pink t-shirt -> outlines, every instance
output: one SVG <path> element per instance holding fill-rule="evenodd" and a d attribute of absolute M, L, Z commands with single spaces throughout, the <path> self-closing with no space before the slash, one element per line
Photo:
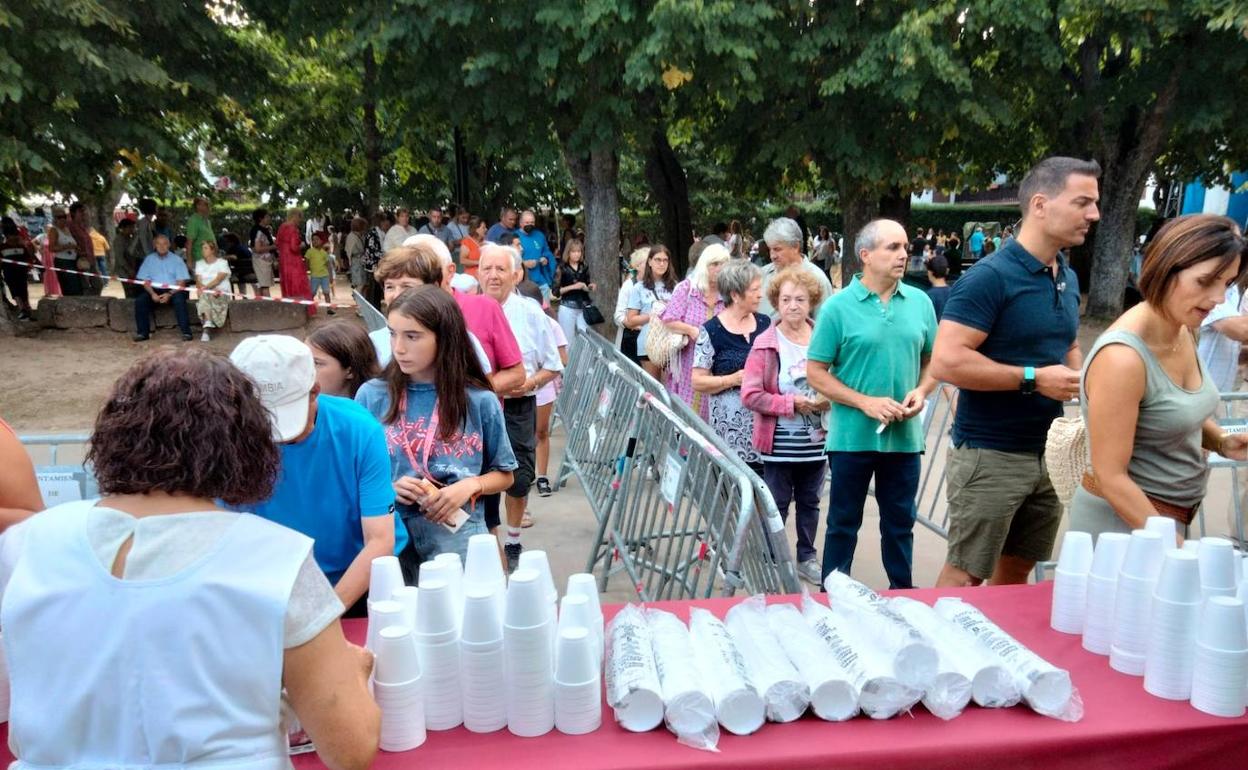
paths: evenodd
<path fill-rule="evenodd" d="M 523 363 L 523 359 L 518 344 L 499 303 L 488 296 L 466 294 L 453 290 L 453 295 L 463 314 L 468 330 L 476 335 L 495 373 Z"/>

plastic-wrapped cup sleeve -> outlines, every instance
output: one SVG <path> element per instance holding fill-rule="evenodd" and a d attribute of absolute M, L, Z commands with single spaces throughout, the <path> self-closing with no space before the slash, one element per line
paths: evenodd
<path fill-rule="evenodd" d="M 779 642 L 770 631 L 764 611 L 765 601 L 760 595 L 748 599 L 733 607 L 727 614 L 725 624 L 736 647 L 745 662 L 751 683 L 764 700 L 767 719 L 774 722 L 789 722 L 798 719 L 807 709 L 810 699 L 809 688 L 780 647 Z"/>
<path fill-rule="evenodd" d="M 618 612 L 607 631 L 608 643 L 605 671 L 607 698 L 615 713 L 617 721 L 627 729 L 638 732 L 653 729 L 660 724 L 663 714 L 660 683 L 654 658 L 649 626 L 642 612 L 635 605 L 629 605 Z"/>

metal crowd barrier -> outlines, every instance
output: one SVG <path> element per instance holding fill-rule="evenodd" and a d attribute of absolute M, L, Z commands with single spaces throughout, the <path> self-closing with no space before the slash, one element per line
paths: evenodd
<path fill-rule="evenodd" d="M 664 388 L 592 331 L 573 339 L 565 386 L 555 405 L 567 432 L 567 446 L 557 477 L 561 485 L 574 475 L 582 485 L 599 525 L 587 570 L 599 572 L 600 587 L 605 591 L 610 575 L 625 571 L 640 599 L 697 598 L 737 592 L 795 592 L 799 590 L 795 564 L 774 502 L 759 479 L 765 497 L 761 500 L 753 482 L 758 478 L 718 441 L 710 438 L 705 424 L 684 420 L 666 402 L 668 395 Z"/>
<path fill-rule="evenodd" d="M 387 327 L 386 317 L 375 307 L 357 290 L 353 290 L 352 294 L 361 318 L 369 332 L 373 332 Z"/>
<path fill-rule="evenodd" d="M 93 473 L 81 463 L 62 463 L 61 450 L 68 445 L 85 446 L 90 437 L 85 434 L 19 435 L 19 442 L 29 447 L 46 447 L 47 462 L 35 461 L 35 474 L 44 503 L 49 508 L 62 503 L 99 497 L 99 490 Z"/>

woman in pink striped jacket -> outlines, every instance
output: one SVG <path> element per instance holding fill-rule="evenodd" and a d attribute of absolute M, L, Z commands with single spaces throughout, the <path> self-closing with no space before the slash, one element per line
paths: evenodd
<path fill-rule="evenodd" d="M 822 569 L 815 550 L 821 495 L 826 476 L 825 437 L 822 418 L 831 404 L 809 386 L 806 376 L 807 351 L 812 335 L 811 309 L 821 301 L 821 287 L 812 275 L 798 268 L 789 268 L 777 273 L 767 287 L 768 300 L 778 313 L 778 321 L 756 339 L 745 364 L 741 401 L 754 412 L 753 445 L 763 459 L 764 477 L 782 517 L 787 518 L 790 501 L 796 505 L 798 574 L 804 579 L 818 586 Z"/>

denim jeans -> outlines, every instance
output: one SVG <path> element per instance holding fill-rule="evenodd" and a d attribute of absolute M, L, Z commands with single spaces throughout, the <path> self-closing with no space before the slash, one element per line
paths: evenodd
<path fill-rule="evenodd" d="M 151 326 L 151 313 L 156 303 L 145 289 L 135 300 L 136 329 L 139 335 L 146 337 L 150 334 Z M 188 295 L 186 291 L 173 292 L 169 302 L 173 307 L 178 327 L 184 336 L 190 336 L 191 332 L 187 305 Z M 170 294 L 171 290 L 166 289 L 152 289 L 158 295 Z"/>
<path fill-rule="evenodd" d="M 862 521 L 864 504 L 872 476 L 875 481 L 875 495 L 879 508 L 882 560 L 891 588 L 912 588 L 913 527 L 917 516 L 915 500 L 920 474 L 920 455 L 916 453 L 829 452 L 831 486 L 822 567 L 824 578 L 835 569 L 849 575 Z"/>
<path fill-rule="evenodd" d="M 815 540 L 817 535 L 820 499 L 827 472 L 826 460 L 814 462 L 763 462 L 763 478 L 772 494 L 781 517 L 787 522 L 790 502 L 794 503 L 796 515 L 796 529 L 797 535 L 796 556 L 798 563 L 816 558 Z"/>
<path fill-rule="evenodd" d="M 474 535 L 488 533 L 482 516 L 474 515 L 462 525 L 458 531 L 453 533 L 442 526 L 427 519 L 422 515 L 404 515 L 402 519 L 409 535 L 411 547 L 421 562 L 430 561 L 441 553 L 458 553 L 466 563 L 468 539 Z"/>

